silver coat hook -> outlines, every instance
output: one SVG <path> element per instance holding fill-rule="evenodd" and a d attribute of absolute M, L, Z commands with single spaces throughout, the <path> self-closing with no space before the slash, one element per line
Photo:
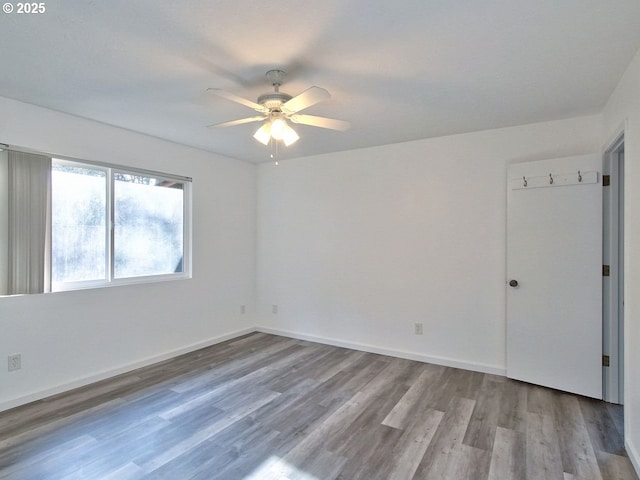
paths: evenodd
<path fill-rule="evenodd" d="M 582 178 L 581 172 L 579 169 L 578 174 L 578 182 L 582 182 L 583 176 Z"/>
<path fill-rule="evenodd" d="M 527 180 L 525 176 L 521 177 L 523 178 L 523 186 L 526 187 L 527 187 L 528 183 Z"/>
<path fill-rule="evenodd" d="M 551 173 L 549 175 L 549 183 L 551 186 L 554 182 L 554 180 Z"/>

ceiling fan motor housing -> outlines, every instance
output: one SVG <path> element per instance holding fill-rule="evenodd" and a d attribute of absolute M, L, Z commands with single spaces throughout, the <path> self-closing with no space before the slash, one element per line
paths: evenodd
<path fill-rule="evenodd" d="M 258 98 L 257 103 L 267 108 L 272 109 L 278 109 L 285 103 L 293 97 L 288 94 L 281 92 L 270 92 L 260 95 Z"/>

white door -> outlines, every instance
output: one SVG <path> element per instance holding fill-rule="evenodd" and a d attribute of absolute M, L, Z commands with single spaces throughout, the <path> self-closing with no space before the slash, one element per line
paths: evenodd
<path fill-rule="evenodd" d="M 591 397 L 602 398 L 602 212 L 601 159 L 598 154 L 510 165 L 508 170 L 507 267 L 507 377 Z"/>

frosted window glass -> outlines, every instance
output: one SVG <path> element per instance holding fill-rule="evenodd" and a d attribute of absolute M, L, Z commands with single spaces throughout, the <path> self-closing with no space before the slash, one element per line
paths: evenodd
<path fill-rule="evenodd" d="M 151 177 L 115 171 L 114 176 L 114 278 L 132 277 L 150 275 L 157 275 L 183 272 L 183 197 L 183 183 Z"/>
<path fill-rule="evenodd" d="M 52 167 L 52 205 L 52 282 L 72 282 L 92 280 L 104 280 L 106 276 L 105 258 L 106 252 L 106 171 L 55 163 Z"/>

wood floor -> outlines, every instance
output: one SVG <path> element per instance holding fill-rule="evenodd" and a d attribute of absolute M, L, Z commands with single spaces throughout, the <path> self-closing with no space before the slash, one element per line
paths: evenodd
<path fill-rule="evenodd" d="M 162 479 L 178 480 L 195 479 L 351 480 L 356 479 L 559 479 L 637 479 L 623 448 L 621 407 L 493 376 L 263 334 L 256 333 L 0 414 L 0 479 L 24 480 L 85 479 L 95 480 Z"/>

